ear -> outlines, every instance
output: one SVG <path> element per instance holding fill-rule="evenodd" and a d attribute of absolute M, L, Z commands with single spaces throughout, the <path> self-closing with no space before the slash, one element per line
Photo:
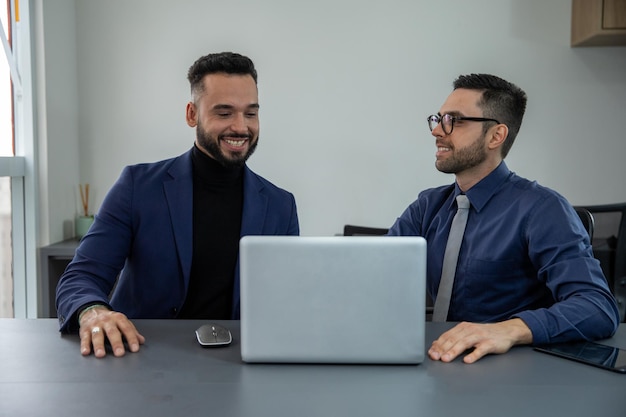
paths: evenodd
<path fill-rule="evenodd" d="M 489 149 L 495 149 L 500 147 L 504 142 L 508 136 L 508 127 L 504 124 L 498 124 L 491 129 L 493 129 L 490 134 L 488 144 Z"/>
<path fill-rule="evenodd" d="M 187 106 L 186 107 L 186 121 L 189 126 L 193 128 L 197 126 L 197 112 L 196 105 L 192 102 L 188 102 Z"/>

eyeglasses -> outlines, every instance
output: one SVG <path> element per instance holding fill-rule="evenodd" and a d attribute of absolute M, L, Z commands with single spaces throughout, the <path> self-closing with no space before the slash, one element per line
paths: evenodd
<path fill-rule="evenodd" d="M 473 121 L 482 122 L 491 121 L 500 124 L 498 120 L 490 118 L 472 117 L 455 116 L 448 114 L 441 115 L 436 114 L 428 116 L 427 120 L 431 133 L 435 129 L 438 124 L 441 123 L 443 131 L 447 135 L 451 134 L 454 127 L 454 123 L 457 121 Z"/>

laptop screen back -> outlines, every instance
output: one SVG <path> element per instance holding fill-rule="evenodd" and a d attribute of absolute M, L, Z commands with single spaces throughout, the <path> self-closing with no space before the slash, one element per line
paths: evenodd
<path fill-rule="evenodd" d="M 241 312 L 241 337 L 242 359 L 247 362 L 330 363 L 421 363 L 424 358 L 426 243 L 422 237 L 334 237 L 248 236 L 241 239 L 240 246 Z"/>

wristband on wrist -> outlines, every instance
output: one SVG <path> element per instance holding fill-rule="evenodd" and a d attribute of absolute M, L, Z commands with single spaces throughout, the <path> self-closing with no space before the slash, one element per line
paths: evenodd
<path fill-rule="evenodd" d="M 93 304 L 86 307 L 81 310 L 78 316 L 78 325 L 80 326 L 81 319 L 84 314 L 90 310 L 91 310 L 98 307 L 105 307 L 106 309 L 106 305 L 98 303 L 94 304 Z"/>

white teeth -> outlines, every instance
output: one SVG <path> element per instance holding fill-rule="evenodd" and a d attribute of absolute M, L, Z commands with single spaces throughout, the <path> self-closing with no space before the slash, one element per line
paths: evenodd
<path fill-rule="evenodd" d="M 244 140 L 240 140 L 234 141 L 236 140 L 231 140 L 225 139 L 225 141 L 229 144 L 233 146 L 241 146 L 243 145 L 245 141 Z"/>
<path fill-rule="evenodd" d="M 450 148 L 444 147 L 438 147 L 438 149 L 437 147 L 438 151 L 446 151 L 450 150 Z"/>

